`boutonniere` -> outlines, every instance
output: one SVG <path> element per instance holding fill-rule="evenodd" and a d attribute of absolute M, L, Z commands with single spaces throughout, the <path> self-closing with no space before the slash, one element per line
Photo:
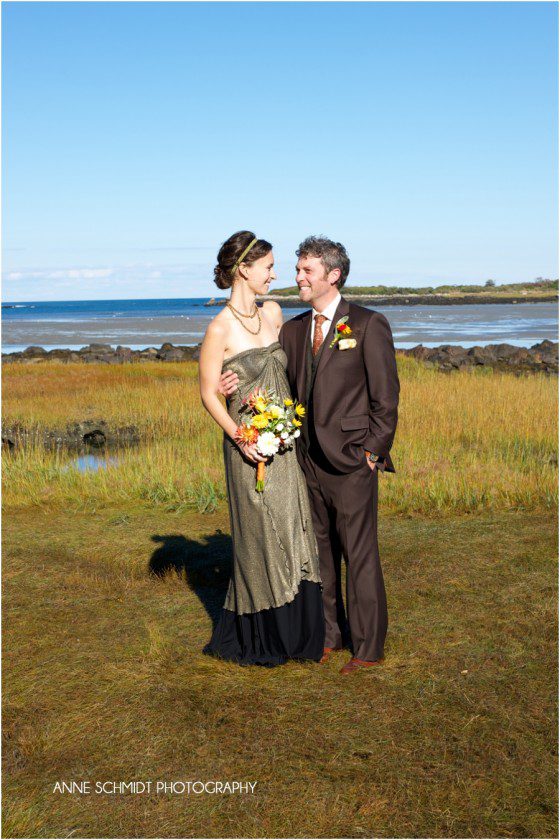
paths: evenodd
<path fill-rule="evenodd" d="M 331 349 L 338 343 L 340 351 L 354 348 L 357 344 L 356 339 L 350 337 L 352 334 L 352 330 L 348 324 L 348 316 L 345 316 L 337 322 L 335 329 L 335 337 L 329 346 Z"/>

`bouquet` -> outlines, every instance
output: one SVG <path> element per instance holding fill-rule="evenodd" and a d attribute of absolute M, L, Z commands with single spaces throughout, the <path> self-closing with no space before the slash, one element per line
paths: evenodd
<path fill-rule="evenodd" d="M 305 414 L 305 407 L 290 398 L 279 400 L 273 390 L 257 389 L 242 401 L 241 412 L 246 412 L 247 416 L 238 427 L 234 437 L 237 443 L 256 444 L 257 451 L 264 456 L 273 456 L 292 448 L 294 440 L 300 435 L 301 419 Z M 264 492 L 265 462 L 258 462 L 257 469 L 256 492 Z"/>

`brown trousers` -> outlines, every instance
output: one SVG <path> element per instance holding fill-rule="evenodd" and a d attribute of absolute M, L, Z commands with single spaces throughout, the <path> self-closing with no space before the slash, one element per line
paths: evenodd
<path fill-rule="evenodd" d="M 371 470 L 364 459 L 363 466 L 354 472 L 346 474 L 329 472 L 306 454 L 302 459 L 309 493 L 314 529 L 318 544 L 326 630 L 324 647 L 339 648 L 344 647 L 349 627 L 353 656 L 363 660 L 374 661 L 383 657 L 388 621 L 386 595 L 378 548 L 377 531 L 378 470 Z M 346 613 L 342 596 L 341 567 L 342 554 L 346 563 Z"/>

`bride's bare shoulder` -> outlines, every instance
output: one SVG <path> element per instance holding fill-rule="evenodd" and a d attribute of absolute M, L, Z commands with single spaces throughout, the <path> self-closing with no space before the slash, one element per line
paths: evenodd
<path fill-rule="evenodd" d="M 262 307 L 263 312 L 271 324 L 278 330 L 282 327 L 283 321 L 282 309 L 276 301 L 267 300 L 263 302 Z"/>
<path fill-rule="evenodd" d="M 206 329 L 204 339 L 204 343 L 208 344 L 225 346 L 229 337 L 230 331 L 230 322 L 226 313 L 222 310 L 211 320 Z"/>

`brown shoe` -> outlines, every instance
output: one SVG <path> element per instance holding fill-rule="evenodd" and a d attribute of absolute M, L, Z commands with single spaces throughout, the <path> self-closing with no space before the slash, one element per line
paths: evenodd
<path fill-rule="evenodd" d="M 341 648 L 324 647 L 323 655 L 320 660 L 320 664 L 325 664 L 329 659 L 332 653 L 343 649 Z"/>
<path fill-rule="evenodd" d="M 381 664 L 383 660 L 382 659 L 371 661 L 362 660 L 353 657 L 349 662 L 340 669 L 340 674 L 347 675 L 355 672 L 362 669 Z"/>

